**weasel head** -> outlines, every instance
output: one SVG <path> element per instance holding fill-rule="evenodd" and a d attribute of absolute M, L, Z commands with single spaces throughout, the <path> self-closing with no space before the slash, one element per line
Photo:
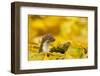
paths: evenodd
<path fill-rule="evenodd" d="M 55 41 L 55 38 L 50 34 L 48 34 L 44 36 L 43 39 L 44 43 L 46 40 L 48 43 L 51 42 Z"/>

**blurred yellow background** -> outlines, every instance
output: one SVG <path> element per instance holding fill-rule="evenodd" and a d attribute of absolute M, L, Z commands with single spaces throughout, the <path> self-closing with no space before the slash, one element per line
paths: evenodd
<path fill-rule="evenodd" d="M 86 17 L 82 17 L 66 16 L 51 16 L 35 15 L 28 15 L 28 60 L 55 60 L 58 56 L 59 60 L 60 58 L 69 59 L 83 58 L 87 58 L 88 56 L 88 18 Z M 40 45 L 42 36 L 46 34 L 50 34 L 49 33 L 53 35 L 56 40 L 53 42 L 51 44 L 49 48 L 58 46 L 60 44 L 63 42 L 67 42 L 66 41 L 71 43 L 70 47 L 68 49 L 64 54 L 58 53 L 53 52 L 54 56 L 46 57 L 44 56 L 44 52 L 40 53 L 38 52 L 39 50 Z M 80 48 L 82 49 L 79 49 Z"/>

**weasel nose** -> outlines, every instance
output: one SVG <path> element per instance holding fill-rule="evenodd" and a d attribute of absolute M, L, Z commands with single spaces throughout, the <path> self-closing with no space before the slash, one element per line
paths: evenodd
<path fill-rule="evenodd" d="M 51 41 L 55 41 L 55 39 L 53 37 Z"/>

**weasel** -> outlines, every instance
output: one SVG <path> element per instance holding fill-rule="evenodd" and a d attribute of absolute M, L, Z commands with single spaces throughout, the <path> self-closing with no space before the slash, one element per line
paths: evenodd
<path fill-rule="evenodd" d="M 52 42 L 56 40 L 55 39 L 51 34 L 47 34 L 43 36 L 41 42 L 39 50 L 39 52 L 49 52 L 48 46 L 50 45 L 48 44 Z"/>

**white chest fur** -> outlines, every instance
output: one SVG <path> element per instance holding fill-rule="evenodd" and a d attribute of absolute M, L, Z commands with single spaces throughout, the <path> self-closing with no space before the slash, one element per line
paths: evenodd
<path fill-rule="evenodd" d="M 48 45 L 48 40 L 44 42 L 43 45 L 42 50 L 43 48 L 43 52 L 49 52 Z"/>

